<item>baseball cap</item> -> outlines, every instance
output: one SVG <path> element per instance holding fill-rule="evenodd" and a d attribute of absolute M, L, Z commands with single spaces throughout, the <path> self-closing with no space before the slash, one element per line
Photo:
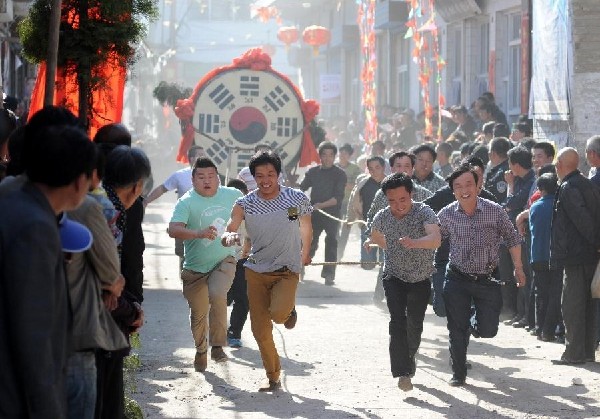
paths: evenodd
<path fill-rule="evenodd" d="M 63 252 L 74 253 L 84 252 L 90 248 L 93 242 L 93 237 L 91 232 L 87 227 L 80 223 L 68 219 L 66 213 L 63 213 L 59 221 L 59 229 L 62 248 Z"/>

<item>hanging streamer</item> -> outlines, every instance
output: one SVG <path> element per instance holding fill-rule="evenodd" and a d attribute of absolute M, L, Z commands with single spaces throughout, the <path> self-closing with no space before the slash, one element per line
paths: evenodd
<path fill-rule="evenodd" d="M 410 7 L 409 18 L 406 24 L 407 30 L 404 39 L 414 39 L 413 59 L 419 70 L 418 78 L 420 83 L 425 117 L 425 127 L 424 134 L 428 137 L 433 137 L 433 119 L 435 111 L 430 98 L 430 80 L 435 80 L 438 100 L 437 107 L 437 126 L 436 137 L 438 141 L 442 141 L 442 109 L 445 105 L 445 99 L 442 94 L 441 85 L 442 78 L 441 73 L 447 63 L 440 55 L 438 29 L 436 23 L 435 0 L 406 0 Z M 436 65 L 431 66 L 432 58 Z"/>
<path fill-rule="evenodd" d="M 376 85 L 375 78 L 377 66 L 376 36 L 374 26 L 376 0 L 357 0 L 358 8 L 357 24 L 360 30 L 360 40 L 362 59 L 360 78 L 362 83 L 362 94 L 361 103 L 365 116 L 364 140 L 369 144 L 377 140 L 377 127 L 378 125 L 376 113 Z"/>

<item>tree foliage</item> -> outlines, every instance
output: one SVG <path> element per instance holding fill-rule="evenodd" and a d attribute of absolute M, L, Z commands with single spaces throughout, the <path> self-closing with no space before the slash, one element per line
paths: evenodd
<path fill-rule="evenodd" d="M 58 66 L 66 70 L 68 74 L 76 74 L 81 88 L 87 92 L 88 100 L 90 100 L 91 92 L 103 85 L 102 77 L 95 75 L 94 70 L 107 63 L 126 68 L 134 62 L 136 57 L 136 49 L 147 33 L 147 23 L 158 16 L 157 0 L 62 0 L 61 20 L 58 56 Z M 49 23 L 52 0 L 35 0 L 27 16 L 19 23 L 18 32 L 23 48 L 23 56 L 34 64 L 47 60 Z"/>
<path fill-rule="evenodd" d="M 180 85 L 176 83 L 170 83 L 163 81 L 161 81 L 158 86 L 155 87 L 153 91 L 153 97 L 158 100 L 161 106 L 170 105 L 173 109 L 176 106 L 177 100 L 182 99 L 189 97 L 192 93 L 192 88 L 185 88 Z"/>
<path fill-rule="evenodd" d="M 63 0 L 62 5 L 58 62 L 61 67 L 85 59 L 93 66 L 105 62 L 112 53 L 119 56 L 123 65 L 130 64 L 134 61 L 136 47 L 146 34 L 146 23 L 156 18 L 158 11 L 155 0 Z M 49 20 L 52 0 L 35 0 L 28 15 L 19 25 L 18 29 L 25 58 L 34 63 L 39 63 L 47 58 Z"/>

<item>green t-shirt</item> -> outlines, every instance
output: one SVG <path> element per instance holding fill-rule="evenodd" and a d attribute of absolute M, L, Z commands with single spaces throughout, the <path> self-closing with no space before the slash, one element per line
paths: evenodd
<path fill-rule="evenodd" d="M 211 197 L 204 197 L 200 195 L 192 188 L 178 200 L 170 221 L 184 223 L 188 229 L 199 230 L 205 229 L 212 225 L 217 229 L 217 238 L 211 241 L 207 239 L 184 240 L 184 268 L 196 272 L 206 273 L 213 270 L 225 257 L 235 255 L 235 247 L 222 247 L 220 238 L 224 231 L 231 214 L 235 201 L 243 195 L 240 191 L 234 188 L 219 186 L 216 194 Z"/>

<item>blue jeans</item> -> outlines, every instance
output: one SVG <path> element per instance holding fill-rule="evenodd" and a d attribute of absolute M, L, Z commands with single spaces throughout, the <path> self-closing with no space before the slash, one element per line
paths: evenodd
<path fill-rule="evenodd" d="M 391 365 L 391 370 L 393 377 L 407 376 L 414 373 L 412 360 L 417 352 L 420 345 L 424 318 L 431 290 L 431 284 L 429 279 L 414 283 L 409 283 L 393 277 L 384 275 L 383 286 L 385 290 L 386 300 L 390 315 L 389 330 L 390 337 L 389 350 Z"/>
<path fill-rule="evenodd" d="M 443 291 L 447 317 L 447 325 L 449 332 L 449 346 L 454 376 L 459 379 L 465 379 L 467 371 L 466 366 L 466 354 L 471 332 L 475 336 L 485 338 L 494 337 L 498 332 L 499 317 L 502 306 L 502 295 L 500 285 L 489 281 L 469 281 L 458 276 L 452 272 L 448 270 Z"/>
<path fill-rule="evenodd" d="M 96 375 L 97 377 L 95 355 L 93 351 L 84 351 L 71 354 L 67 362 L 67 383 L 68 405 L 68 419 L 94 419 L 97 390 Z"/>

